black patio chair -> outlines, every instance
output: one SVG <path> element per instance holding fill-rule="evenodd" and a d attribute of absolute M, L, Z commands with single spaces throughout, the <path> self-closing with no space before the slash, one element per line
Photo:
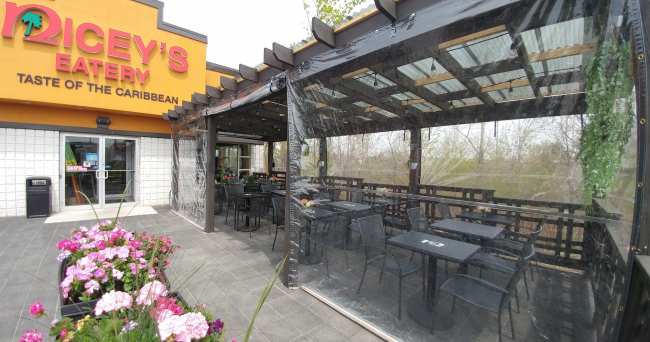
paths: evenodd
<path fill-rule="evenodd" d="M 350 200 L 351 202 L 360 203 L 364 203 L 364 196 L 363 192 L 359 191 L 353 191 L 351 192 L 350 193 Z"/>
<path fill-rule="evenodd" d="M 442 219 L 451 219 L 454 217 L 453 216 L 450 209 L 448 204 L 446 203 L 438 203 L 437 202 L 436 207 Z"/>
<path fill-rule="evenodd" d="M 514 273 L 517 259 L 523 257 L 530 250 L 534 248 L 537 238 L 544 228 L 544 219 L 537 224 L 537 228 L 532 232 L 527 240 L 522 241 L 518 241 L 506 239 L 499 239 L 486 246 L 481 247 L 481 250 L 470 258 L 468 263 L 481 268 L 487 268 L 504 273 Z M 530 291 L 528 285 L 528 280 L 524 276 L 524 286 L 526 290 L 526 298 L 530 299 Z M 495 246 L 499 246 L 498 240 L 504 240 L 506 243 L 504 245 L 510 248 L 500 248 Z M 519 299 L 517 296 L 517 311 L 519 311 Z M 532 268 L 526 266 L 527 270 Z"/>
<path fill-rule="evenodd" d="M 238 206 L 242 206 L 238 196 L 244 193 L 244 188 L 242 184 L 224 184 L 224 190 L 226 201 L 226 217 L 225 222 L 228 223 L 228 219 L 231 208 L 235 212 L 237 212 Z"/>
<path fill-rule="evenodd" d="M 421 265 L 410 261 L 402 261 L 388 250 L 386 243 L 386 234 L 381 215 L 372 215 L 352 220 L 352 225 L 356 226 L 361 235 L 364 257 L 364 267 L 361 280 L 356 293 L 359 293 L 363 285 L 367 271 L 368 265 L 381 262 L 381 269 L 379 277 L 379 283 L 381 283 L 385 271 L 395 274 L 399 278 L 398 301 L 398 318 L 401 319 L 402 297 L 402 288 L 403 278 L 416 273 L 421 269 Z"/>
<path fill-rule="evenodd" d="M 512 338 L 515 339 L 514 325 L 513 321 L 511 300 L 517 285 L 524 274 L 527 265 L 531 259 L 535 254 L 534 246 L 532 249 L 528 250 L 525 256 L 518 259 L 514 272 L 509 278 L 505 287 L 501 287 L 491 282 L 465 274 L 457 274 L 452 276 L 441 285 L 440 290 L 452 296 L 452 305 L 451 312 L 453 313 L 455 306 L 456 299 L 459 299 L 469 304 L 497 314 L 498 318 L 498 330 L 499 342 L 502 341 L 502 326 L 501 322 L 502 312 L 507 305 L 508 311 Z"/>
<path fill-rule="evenodd" d="M 275 226 L 275 235 L 272 247 L 272 250 L 274 250 L 278 234 L 278 230 L 285 230 L 285 208 L 286 198 L 282 197 L 274 196 L 276 197 L 272 197 L 273 213 L 274 220 Z M 282 228 L 279 227 L 282 226 Z"/>
<path fill-rule="evenodd" d="M 531 244 L 534 246 L 538 238 L 543 231 L 546 222 L 543 218 L 536 226 L 535 230 L 528 234 L 517 232 L 507 230 L 504 237 L 490 241 L 488 245 L 497 249 L 520 255 L 525 252 L 526 245 Z M 530 268 L 530 273 L 531 279 L 534 279 L 532 268 Z"/>
<path fill-rule="evenodd" d="M 333 248 L 341 249 L 344 254 L 346 270 L 349 268 L 349 260 L 347 250 L 347 217 L 340 215 L 335 215 L 330 217 L 324 218 L 316 222 L 312 222 L 312 239 L 321 251 L 321 258 L 325 260 L 326 272 L 328 278 L 330 278 L 330 269 L 329 250 Z"/>
<path fill-rule="evenodd" d="M 248 214 L 249 218 L 253 220 L 252 224 L 259 229 L 261 225 L 261 219 L 266 215 L 268 206 L 267 208 L 268 199 L 265 197 L 255 197 L 250 199 L 250 206 L 238 212 L 244 214 Z M 249 233 L 251 239 L 253 230 L 251 229 Z"/>

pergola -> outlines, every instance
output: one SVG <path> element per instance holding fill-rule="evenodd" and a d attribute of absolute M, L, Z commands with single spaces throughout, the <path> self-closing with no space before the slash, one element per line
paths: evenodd
<path fill-rule="evenodd" d="M 335 29 L 316 18 L 312 20 L 313 40 L 294 50 L 275 43 L 271 49 L 264 49 L 264 66 L 257 68 L 240 65 L 238 79 L 222 78 L 222 89 L 207 88 L 206 94 L 196 94 L 193 101 L 165 114 L 170 120 L 206 119 L 207 145 L 214 146 L 218 130 L 254 135 L 269 143 L 269 169 L 272 162 L 273 142 L 289 140 L 288 159 L 293 160 L 300 155 L 301 144 L 307 139 L 319 139 L 319 178 L 327 177 L 327 137 L 405 130 L 410 131 L 409 181 L 408 194 L 419 195 L 422 158 L 422 129 L 441 126 L 550 116 L 581 115 L 586 113 L 584 66 L 604 33 L 594 30 L 615 26 L 618 17 L 609 13 L 608 3 L 601 1 L 521 1 L 493 0 L 477 2 L 410 0 L 406 1 L 378 0 L 374 10 Z M 289 286 L 295 285 L 297 252 L 290 242 L 287 247 L 290 258 L 286 280 Z M 650 244 L 650 231 L 637 230 L 631 249 Z M 640 165 L 644 165 L 647 133 L 642 123 L 638 137 Z M 214 204 L 214 187 L 206 186 L 206 213 L 212 212 Z M 647 204 L 641 200 L 650 188 L 641 181 L 637 194 L 637 206 L 646 208 Z M 645 69 L 637 69 L 637 90 L 644 96 Z M 287 163 L 290 194 L 292 177 L 300 174 L 299 165 Z M 290 218 L 289 241 L 297 241 L 299 227 Z M 214 179 L 214 158 L 207 158 L 206 179 Z M 649 222 L 648 210 L 635 218 L 635 227 Z M 214 230 L 214 215 L 206 215 L 205 231 Z M 612 12 L 621 14 L 622 2 L 612 1 Z M 637 55 L 643 55 L 643 40 L 638 40 L 634 49 Z M 637 118 L 645 123 L 646 108 L 638 107 Z M 640 178 L 646 177 L 647 169 L 639 167 Z M 290 206 L 289 217 L 297 215 L 295 206 Z M 636 10 L 637 1 L 629 7 Z"/>

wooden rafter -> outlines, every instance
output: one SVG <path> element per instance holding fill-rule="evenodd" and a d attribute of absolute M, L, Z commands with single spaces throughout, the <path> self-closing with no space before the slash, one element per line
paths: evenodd
<path fill-rule="evenodd" d="M 596 44 L 594 43 L 589 43 L 587 44 L 583 44 L 560 48 L 529 54 L 528 58 L 531 63 L 536 62 L 565 57 L 588 53 L 593 52 L 595 48 Z"/>
<path fill-rule="evenodd" d="M 456 76 L 456 79 L 460 82 L 486 105 L 492 108 L 495 104 L 494 100 L 488 95 L 481 92 L 481 87 L 475 79 L 475 75 L 473 75 L 463 68 L 458 61 L 445 50 L 437 51 L 436 59 L 444 68 Z"/>
<path fill-rule="evenodd" d="M 517 79 L 509 82 L 504 82 L 493 85 L 487 86 L 481 88 L 481 92 L 485 93 L 495 91 L 512 88 L 528 86 L 532 83 L 527 79 Z"/>
<path fill-rule="evenodd" d="M 422 86 L 434 83 L 442 82 L 443 81 L 450 80 L 455 78 L 455 76 L 450 73 L 440 73 L 442 74 L 438 74 L 423 78 L 416 80 L 415 83 L 416 86 Z"/>
<path fill-rule="evenodd" d="M 453 46 L 460 45 L 465 43 L 483 38 L 491 35 L 506 31 L 505 25 L 496 26 L 457 38 L 438 44 L 438 49 L 443 50 Z"/>

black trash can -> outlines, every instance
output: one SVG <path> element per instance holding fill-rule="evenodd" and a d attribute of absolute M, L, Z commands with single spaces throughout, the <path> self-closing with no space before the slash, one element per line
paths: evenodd
<path fill-rule="evenodd" d="M 50 216 L 51 210 L 51 179 L 47 177 L 30 177 L 26 179 L 26 214 L 27 218 L 47 217 Z"/>

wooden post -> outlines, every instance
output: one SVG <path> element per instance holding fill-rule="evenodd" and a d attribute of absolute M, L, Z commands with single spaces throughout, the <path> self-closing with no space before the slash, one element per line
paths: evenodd
<path fill-rule="evenodd" d="M 327 138 L 320 138 L 319 143 L 319 177 L 322 183 L 324 182 L 324 178 L 327 177 L 328 165 L 328 157 L 327 142 Z"/>
<path fill-rule="evenodd" d="M 418 127 L 414 129 L 410 129 L 410 144 L 409 173 L 409 194 L 418 194 L 420 186 L 421 178 L 421 168 L 422 146 L 421 131 Z M 409 201 L 409 207 L 417 206 L 417 202 Z"/>
<path fill-rule="evenodd" d="M 272 142 L 268 142 L 267 145 L 267 162 L 266 167 L 267 173 L 269 177 L 269 179 L 272 175 L 274 160 L 274 143 Z"/>
<path fill-rule="evenodd" d="M 206 196 L 206 221 L 204 230 L 207 232 L 214 232 L 215 214 L 215 179 L 216 159 L 215 152 L 217 136 L 217 120 L 216 116 L 209 116 L 207 119 L 207 152 L 206 150 L 207 160 L 206 177 L 205 182 L 206 188 L 205 192 Z"/>

